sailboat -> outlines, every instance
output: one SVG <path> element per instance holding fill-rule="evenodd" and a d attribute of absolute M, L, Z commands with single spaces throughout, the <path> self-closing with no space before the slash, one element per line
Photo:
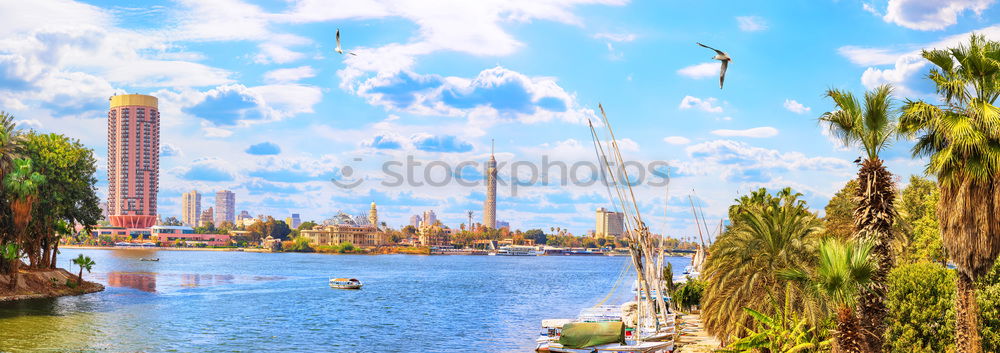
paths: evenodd
<path fill-rule="evenodd" d="M 607 148 L 615 162 L 609 163 L 608 156 L 592 123 L 590 127 L 597 157 L 602 166 L 601 172 L 614 187 L 614 192 L 608 187 L 609 196 L 613 204 L 621 206 L 631 256 L 627 268 L 634 269 L 636 277 L 633 301 L 620 305 L 602 305 L 607 298 L 596 306 L 584 309 L 576 319 L 549 319 L 542 322 L 543 331 L 536 341 L 536 351 L 593 353 L 608 352 L 666 353 L 673 350 L 673 340 L 676 335 L 674 323 L 676 315 L 669 310 L 669 296 L 662 292 L 663 284 L 663 256 L 662 237 L 658 245 L 654 245 L 654 238 L 642 219 L 630 180 L 613 131 L 602 105 L 598 105 L 610 137 Z M 621 276 L 611 291 L 621 282 Z M 621 181 L 615 176 L 621 174 Z"/>

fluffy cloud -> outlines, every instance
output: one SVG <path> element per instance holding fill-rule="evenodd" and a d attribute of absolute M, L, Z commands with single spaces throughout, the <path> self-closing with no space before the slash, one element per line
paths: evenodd
<path fill-rule="evenodd" d="M 234 174 L 230 169 L 227 163 L 220 159 L 214 158 L 212 159 L 205 159 L 197 160 L 180 175 L 181 178 L 193 181 L 220 182 L 231 181 L 235 180 Z"/>
<path fill-rule="evenodd" d="M 160 157 L 167 157 L 176 156 L 181 154 L 181 149 L 173 145 L 168 143 L 160 144 Z"/>
<path fill-rule="evenodd" d="M 286 68 L 270 71 L 264 74 L 264 80 L 269 83 L 284 83 L 293 82 L 308 78 L 313 78 L 316 74 L 315 70 L 309 65 L 292 68 Z"/>
<path fill-rule="evenodd" d="M 691 140 L 685 137 L 681 136 L 670 136 L 663 139 L 665 143 L 679 145 L 687 144 L 691 142 Z"/>
<path fill-rule="evenodd" d="M 381 105 L 391 109 L 424 115 L 463 116 L 482 119 L 516 120 L 529 123 L 556 119 L 569 122 L 580 123 L 593 114 L 588 110 L 575 107 L 574 98 L 557 84 L 553 78 L 544 77 L 534 78 L 500 67 L 496 67 L 481 72 L 473 79 L 432 75 L 421 75 L 406 71 L 391 75 L 380 75 L 367 80 L 357 88 L 356 94 L 367 98 L 371 104 Z"/>
<path fill-rule="evenodd" d="M 469 143 L 461 140 L 455 136 L 450 136 L 446 135 L 442 136 L 437 136 L 426 134 L 421 134 L 416 136 L 412 139 L 415 147 L 420 150 L 430 152 L 470 152 L 474 147 Z"/>
<path fill-rule="evenodd" d="M 247 154 L 256 155 L 275 155 L 280 154 L 281 150 L 279 146 L 273 143 L 269 142 L 260 142 L 262 143 L 255 144 L 248 147 L 245 151 Z"/>
<path fill-rule="evenodd" d="M 677 71 L 678 74 L 687 77 L 695 79 L 701 79 L 711 77 L 718 77 L 720 70 L 720 63 L 707 62 L 682 68 Z"/>
<path fill-rule="evenodd" d="M 741 31 L 750 32 L 766 30 L 768 27 L 766 21 L 762 18 L 758 16 L 737 16 L 736 19 L 738 23 L 739 27 Z"/>
<path fill-rule="evenodd" d="M 185 113 L 193 115 L 211 123 L 215 127 L 247 126 L 254 123 L 279 120 L 299 114 L 312 112 L 312 106 L 318 103 L 321 99 L 321 93 L 318 87 L 294 84 L 270 85 L 249 87 L 239 84 L 216 87 L 206 92 L 192 105 L 181 109 Z"/>
<path fill-rule="evenodd" d="M 970 10 L 977 15 L 991 6 L 995 0 L 889 0 L 886 13 L 883 19 L 887 22 L 894 23 L 907 28 L 919 30 L 941 30 L 957 23 L 958 15 Z"/>
<path fill-rule="evenodd" d="M 775 136 L 779 133 L 777 129 L 772 127 L 759 127 L 742 130 L 735 130 L 725 129 L 713 130 L 711 133 L 715 135 L 727 137 L 739 137 L 762 138 L 766 138 Z"/>
<path fill-rule="evenodd" d="M 786 99 L 783 104 L 784 108 L 787 110 L 797 114 L 803 114 L 807 113 L 812 109 L 809 107 L 807 107 L 800 103 L 794 100 Z"/>
<path fill-rule="evenodd" d="M 680 173 L 690 175 L 719 175 L 725 180 L 732 182 L 755 182 L 762 183 L 770 181 L 774 177 L 773 173 L 789 171 L 839 171 L 848 170 L 852 167 L 851 163 L 840 159 L 829 157 L 810 157 L 798 152 L 783 152 L 776 150 L 752 146 L 746 143 L 729 140 L 715 140 L 689 146 L 685 150 L 693 162 L 680 164 Z"/>
<path fill-rule="evenodd" d="M 724 109 L 720 106 L 714 105 L 718 99 L 711 97 L 703 99 L 691 96 L 685 96 L 679 104 L 679 109 L 685 110 L 686 109 L 695 109 L 712 113 L 722 113 Z"/>

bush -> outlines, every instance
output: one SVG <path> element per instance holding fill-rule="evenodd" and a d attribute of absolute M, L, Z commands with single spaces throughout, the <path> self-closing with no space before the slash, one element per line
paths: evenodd
<path fill-rule="evenodd" d="M 981 337 L 984 352 L 1000 352 L 1000 260 L 994 264 L 992 271 L 979 280 L 977 291 L 977 300 L 980 307 Z"/>
<path fill-rule="evenodd" d="M 898 267 L 889 273 L 886 303 L 887 308 L 885 340 L 889 352 L 945 352 L 953 349 L 954 342 L 955 316 L 953 308 L 955 301 L 955 272 L 935 263 L 922 262 Z"/>
<path fill-rule="evenodd" d="M 687 281 L 679 285 L 673 294 L 673 299 L 678 307 L 682 310 L 688 311 L 693 307 L 700 304 L 705 285 L 705 281 L 688 276 Z"/>

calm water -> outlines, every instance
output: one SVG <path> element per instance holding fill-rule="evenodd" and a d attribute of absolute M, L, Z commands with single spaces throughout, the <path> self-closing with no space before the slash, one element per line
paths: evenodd
<path fill-rule="evenodd" d="M 574 317 L 582 307 L 595 304 L 608 294 L 627 257 L 575 257 L 415 256 L 399 255 L 377 256 L 225 252 L 130 250 L 89 250 L 65 249 L 61 255 L 63 266 L 69 268 L 69 260 L 82 252 L 97 261 L 94 273 L 84 276 L 108 286 L 105 292 L 74 297 L 0 304 L 0 351 L 53 351 L 246 352 L 250 351 L 423 352 L 453 352 L 457 351 L 530 352 L 542 318 Z M 334 290 L 327 286 L 329 276 L 357 277 L 367 284 L 361 291 Z M 624 286 L 608 303 L 625 301 L 630 284 Z M 676 270 L 685 268 L 688 258 L 669 258 Z M 141 257 L 159 257 L 160 262 L 139 262 Z"/>

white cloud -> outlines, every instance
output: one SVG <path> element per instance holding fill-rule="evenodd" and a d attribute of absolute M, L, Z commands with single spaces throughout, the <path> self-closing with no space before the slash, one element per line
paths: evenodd
<path fill-rule="evenodd" d="M 598 33 L 594 35 L 594 38 L 599 39 L 604 39 L 615 42 L 629 42 L 633 41 L 638 37 L 634 34 L 630 33 L 608 33 Z"/>
<path fill-rule="evenodd" d="M 776 136 L 779 132 L 776 128 L 770 127 L 759 127 L 742 130 L 735 130 L 725 129 L 713 130 L 711 133 L 715 135 L 727 137 L 738 137 L 761 138 L 766 138 Z"/>
<path fill-rule="evenodd" d="M 208 126 L 204 126 L 202 130 L 205 137 L 210 137 L 223 138 L 231 136 L 233 133 L 233 131 L 225 129 Z"/>
<path fill-rule="evenodd" d="M 812 109 L 809 107 L 807 107 L 800 103 L 794 100 L 786 99 L 783 104 L 784 108 L 788 110 L 797 114 L 803 114 L 807 113 Z"/>
<path fill-rule="evenodd" d="M 914 78 L 927 66 L 928 62 L 921 56 L 917 54 L 901 55 L 897 60 L 893 69 L 879 69 L 872 67 L 867 68 L 862 75 L 861 82 L 866 88 L 871 89 L 880 85 L 888 83 L 893 84 L 903 94 L 914 94 L 914 92 L 906 86 L 906 81 Z"/>
<path fill-rule="evenodd" d="M 894 23 L 907 28 L 918 30 L 941 30 L 957 23 L 958 15 L 970 10 L 978 16 L 993 4 L 995 0 L 889 0 L 883 21 Z"/>
<path fill-rule="evenodd" d="M 738 23 L 739 27 L 741 31 L 749 32 L 766 30 L 768 27 L 766 21 L 762 18 L 758 16 L 737 16 L 736 19 Z"/>
<path fill-rule="evenodd" d="M 696 109 L 701 110 L 706 112 L 717 113 L 723 113 L 723 107 L 714 105 L 717 100 L 716 98 L 708 97 L 710 98 L 702 99 L 691 96 L 685 96 L 682 100 L 679 105 L 679 109 Z"/>
<path fill-rule="evenodd" d="M 682 68 L 676 72 L 680 75 L 695 79 L 699 79 L 711 77 L 718 77 L 720 70 L 720 64 L 718 63 L 709 62 L 694 65 Z"/>
<path fill-rule="evenodd" d="M 873 4 L 867 3 L 863 3 L 862 6 L 863 10 L 872 14 L 876 16 L 882 16 L 882 14 L 875 8 Z"/>
<path fill-rule="evenodd" d="M 275 63 L 278 64 L 283 64 L 293 62 L 301 59 L 305 57 L 305 54 L 291 50 L 284 46 L 274 43 L 263 43 L 258 46 L 260 51 L 254 58 L 254 63 L 265 64 Z"/>
<path fill-rule="evenodd" d="M 315 77 L 316 73 L 314 69 L 309 65 L 292 68 L 286 68 L 270 71 L 264 74 L 264 80 L 269 83 L 286 83 L 298 81 L 303 79 Z"/>
<path fill-rule="evenodd" d="M 679 145 L 687 144 L 691 142 L 691 140 L 685 137 L 681 136 L 670 136 L 663 139 L 665 143 Z"/>
<path fill-rule="evenodd" d="M 899 56 L 906 54 L 892 51 L 884 48 L 866 48 L 854 46 L 844 46 L 837 49 L 838 53 L 846 58 L 853 63 L 859 65 L 885 65 L 894 63 Z"/>
<path fill-rule="evenodd" d="M 39 120 L 35 119 L 24 119 L 22 120 L 15 120 L 14 122 L 18 129 L 23 129 L 27 128 L 36 129 L 40 129 L 44 126 Z"/>

